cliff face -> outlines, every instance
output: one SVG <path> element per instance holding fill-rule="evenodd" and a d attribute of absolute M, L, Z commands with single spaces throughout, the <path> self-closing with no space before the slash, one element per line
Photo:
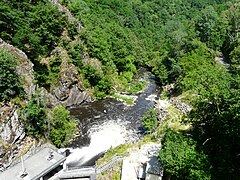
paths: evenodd
<path fill-rule="evenodd" d="M 27 139 L 25 135 L 23 122 L 20 121 L 18 113 L 19 109 L 19 103 L 25 103 L 23 102 L 19 102 L 15 101 L 8 102 L 2 103 L 0 101 L 0 170 L 7 168 L 24 148 L 23 142 Z M 20 82 L 27 97 L 28 97 L 35 92 L 34 78 L 33 73 L 34 73 L 33 68 L 33 63 L 29 60 L 24 52 L 20 50 L 5 42 L 0 38 L 0 48 L 4 48 L 18 58 L 16 69 L 16 73 L 20 78 Z"/>
<path fill-rule="evenodd" d="M 83 89 L 82 83 L 79 79 L 78 71 L 77 70 L 75 66 L 71 63 L 67 62 L 63 60 L 62 65 L 61 63 L 60 70 L 57 85 L 52 87 L 51 93 L 47 92 L 46 90 L 42 88 L 41 91 L 42 95 L 47 101 L 47 105 L 51 107 L 53 106 L 62 105 L 68 107 L 79 105 L 83 103 L 84 102 L 89 102 L 93 101 L 89 93 Z"/>
<path fill-rule="evenodd" d="M 12 100 L 9 102 L 0 102 L 0 171 L 1 171 L 8 167 L 18 158 L 23 154 L 27 152 L 37 142 L 33 138 L 26 136 L 24 129 L 24 122 L 21 122 L 19 116 L 19 111 L 22 105 L 23 105 L 28 101 L 32 94 L 34 94 L 37 89 L 40 89 L 40 91 L 47 104 L 48 107 L 53 107 L 59 105 L 63 105 L 68 107 L 81 104 L 86 101 L 91 101 L 91 96 L 87 92 L 83 90 L 82 84 L 79 78 L 78 72 L 75 66 L 70 62 L 63 58 L 58 76 L 56 86 L 52 86 L 52 89 L 49 91 L 43 88 L 39 88 L 35 82 L 34 75 L 33 63 L 29 60 L 27 56 L 24 52 L 5 42 L 0 38 L 0 47 L 5 49 L 17 57 L 18 59 L 16 70 L 16 74 L 20 77 L 20 82 L 23 88 L 25 94 L 25 98 L 21 100 Z"/>

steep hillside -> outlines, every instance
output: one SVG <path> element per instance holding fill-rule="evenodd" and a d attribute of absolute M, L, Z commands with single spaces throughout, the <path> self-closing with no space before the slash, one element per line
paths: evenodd
<path fill-rule="evenodd" d="M 174 117 L 166 117 L 171 120 L 172 126 L 164 126 L 158 117 L 161 112 L 149 111 L 143 121 L 149 133 L 159 138 L 159 127 L 163 138 L 163 147 L 160 153 L 159 157 L 165 169 L 165 175 L 174 179 L 219 179 L 226 177 L 237 179 L 240 173 L 239 161 L 240 137 L 239 129 L 240 85 L 239 71 L 240 61 L 240 40 L 239 36 L 240 28 L 240 3 L 236 0 L 211 0 L 207 1 L 181 0 L 76 0 L 1 0 L 0 5 L 0 108 L 1 125 L 0 154 L 1 162 L 10 161 L 19 155 L 14 150 L 24 146 L 18 145 L 23 142 L 44 139 L 49 140 L 59 147 L 66 145 L 73 137 L 76 130 L 76 121 L 72 120 L 66 108 L 106 97 L 118 92 L 133 93 L 145 85 L 140 82 L 133 81 L 135 75 L 140 67 L 144 66 L 155 75 L 160 85 L 171 85 L 170 91 L 165 90 L 162 95 L 171 100 L 178 96 L 184 96 L 192 108 L 182 116 L 176 112 Z M 219 58 L 229 65 L 227 69 L 218 62 Z M 181 123 L 191 124 L 191 128 L 184 128 Z M 174 127 L 178 123 L 182 128 Z"/>

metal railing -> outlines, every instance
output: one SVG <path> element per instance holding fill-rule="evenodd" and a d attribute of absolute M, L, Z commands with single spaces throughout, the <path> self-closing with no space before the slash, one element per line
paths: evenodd
<path fill-rule="evenodd" d="M 124 159 L 124 157 L 118 156 L 114 156 L 111 160 L 111 161 L 97 168 L 96 168 L 95 172 L 97 173 L 95 174 L 99 174 L 113 167 L 118 163 Z"/>

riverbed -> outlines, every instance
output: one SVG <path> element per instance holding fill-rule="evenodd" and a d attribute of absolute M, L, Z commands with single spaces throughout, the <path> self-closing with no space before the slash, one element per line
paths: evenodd
<path fill-rule="evenodd" d="M 90 103 L 84 104 L 78 107 L 73 107 L 69 109 L 72 117 L 78 120 L 79 122 L 80 135 L 74 140 L 70 146 L 74 148 L 79 147 L 88 146 L 90 143 L 90 135 L 93 130 L 95 131 L 103 125 L 108 121 L 115 122 L 118 124 L 122 124 L 128 127 L 126 128 L 132 131 L 141 136 L 143 130 L 141 120 L 144 113 L 150 109 L 154 108 L 155 102 L 159 95 L 160 91 L 160 87 L 156 84 L 155 76 L 150 73 L 144 73 L 144 77 L 140 77 L 148 81 L 147 86 L 140 94 L 136 95 L 137 97 L 134 106 L 125 106 L 124 103 L 113 98 L 108 97 L 108 98 Z"/>

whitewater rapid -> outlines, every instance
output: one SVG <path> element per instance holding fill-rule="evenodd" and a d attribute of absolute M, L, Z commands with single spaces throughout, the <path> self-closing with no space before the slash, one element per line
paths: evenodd
<path fill-rule="evenodd" d="M 106 121 L 101 124 L 97 125 L 93 125 L 89 130 L 90 143 L 89 146 L 80 148 L 72 149 L 70 149 L 71 153 L 67 158 L 65 162 L 64 161 L 63 169 L 65 169 L 73 167 L 85 166 L 89 166 L 94 164 L 96 159 L 103 155 L 105 152 L 111 148 L 114 148 L 122 144 L 127 143 L 133 142 L 137 141 L 139 137 L 138 136 L 136 132 L 129 126 L 129 122 L 125 120 L 119 119 L 115 120 L 112 120 Z"/>

